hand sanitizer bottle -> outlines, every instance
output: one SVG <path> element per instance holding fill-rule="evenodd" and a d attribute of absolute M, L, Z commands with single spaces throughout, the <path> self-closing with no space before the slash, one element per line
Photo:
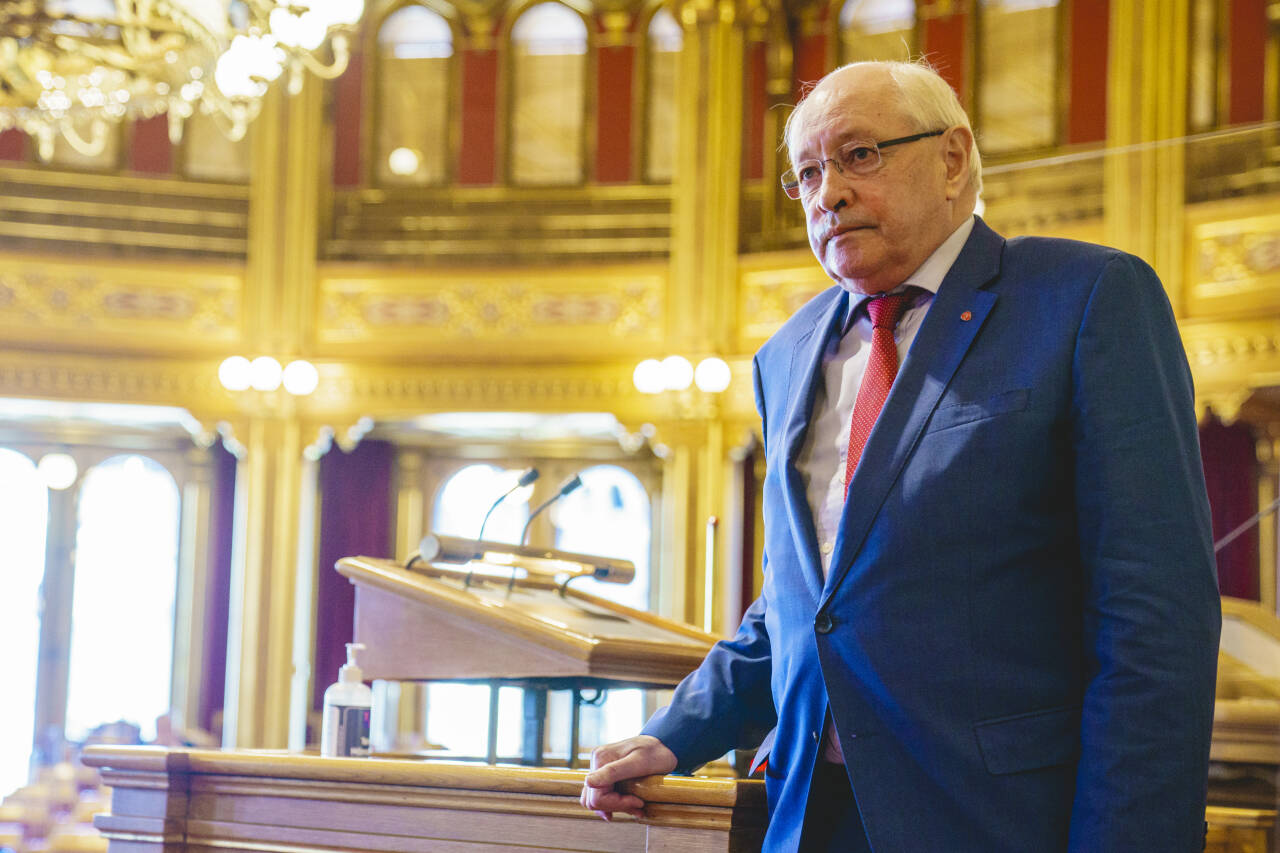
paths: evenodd
<path fill-rule="evenodd" d="M 340 667 L 339 680 L 327 688 L 324 695 L 321 746 L 321 756 L 368 756 L 370 752 L 369 744 L 372 691 L 362 680 L 362 672 L 357 663 L 357 653 L 365 648 L 363 644 L 347 643 L 347 664 Z"/>

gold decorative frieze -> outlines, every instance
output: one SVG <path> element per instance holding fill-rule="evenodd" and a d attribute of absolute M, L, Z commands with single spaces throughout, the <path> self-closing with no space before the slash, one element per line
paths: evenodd
<path fill-rule="evenodd" d="M 740 257 L 739 295 L 740 349 L 753 350 L 777 330 L 785 321 L 811 298 L 833 284 L 807 249 Z"/>
<path fill-rule="evenodd" d="M 1255 316 L 1260 312 L 1280 312 L 1280 212 L 1280 199 L 1271 196 L 1264 204 L 1257 201 L 1220 203 L 1189 210 L 1186 270 L 1188 283 L 1186 296 L 1188 316 Z"/>
<path fill-rule="evenodd" d="M 435 273 L 321 269 L 316 339 L 323 349 L 347 351 L 353 346 L 363 354 L 409 354 L 421 358 L 574 359 L 647 352 L 660 345 L 664 337 L 663 314 L 667 267 L 652 264 L 613 268 L 581 268 L 542 272 Z"/>
<path fill-rule="evenodd" d="M 55 348 L 113 350 L 211 351 L 239 340 L 243 281 L 238 271 L 223 268 L 185 267 L 152 264 L 70 263 L 51 258 L 28 256 L 6 258 L 0 266 L 0 337 L 6 341 Z"/>

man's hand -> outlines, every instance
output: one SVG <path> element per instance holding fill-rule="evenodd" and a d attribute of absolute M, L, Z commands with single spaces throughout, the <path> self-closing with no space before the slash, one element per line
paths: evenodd
<path fill-rule="evenodd" d="M 641 735 L 596 748 L 592 753 L 590 773 L 586 776 L 580 800 L 584 807 L 593 811 L 606 821 L 611 820 L 613 812 L 622 812 L 640 817 L 645 804 L 636 795 L 620 793 L 613 788 L 619 782 L 670 772 L 677 766 L 677 758 L 659 739 L 647 735 Z"/>

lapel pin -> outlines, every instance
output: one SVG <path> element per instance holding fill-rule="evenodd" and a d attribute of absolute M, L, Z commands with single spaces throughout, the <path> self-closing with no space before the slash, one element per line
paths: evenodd
<path fill-rule="evenodd" d="M 966 322 L 972 320 L 972 313 L 967 310 L 962 312 L 960 316 L 961 320 Z"/>

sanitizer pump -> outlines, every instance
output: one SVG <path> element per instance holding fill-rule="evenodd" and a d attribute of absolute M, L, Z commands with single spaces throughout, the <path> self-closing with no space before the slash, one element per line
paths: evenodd
<path fill-rule="evenodd" d="M 327 688 L 324 695 L 321 746 L 321 756 L 368 756 L 370 752 L 370 721 L 373 691 L 363 683 L 362 672 L 357 663 L 357 653 L 365 648 L 363 644 L 347 643 L 347 664 L 340 667 L 339 680 Z"/>

